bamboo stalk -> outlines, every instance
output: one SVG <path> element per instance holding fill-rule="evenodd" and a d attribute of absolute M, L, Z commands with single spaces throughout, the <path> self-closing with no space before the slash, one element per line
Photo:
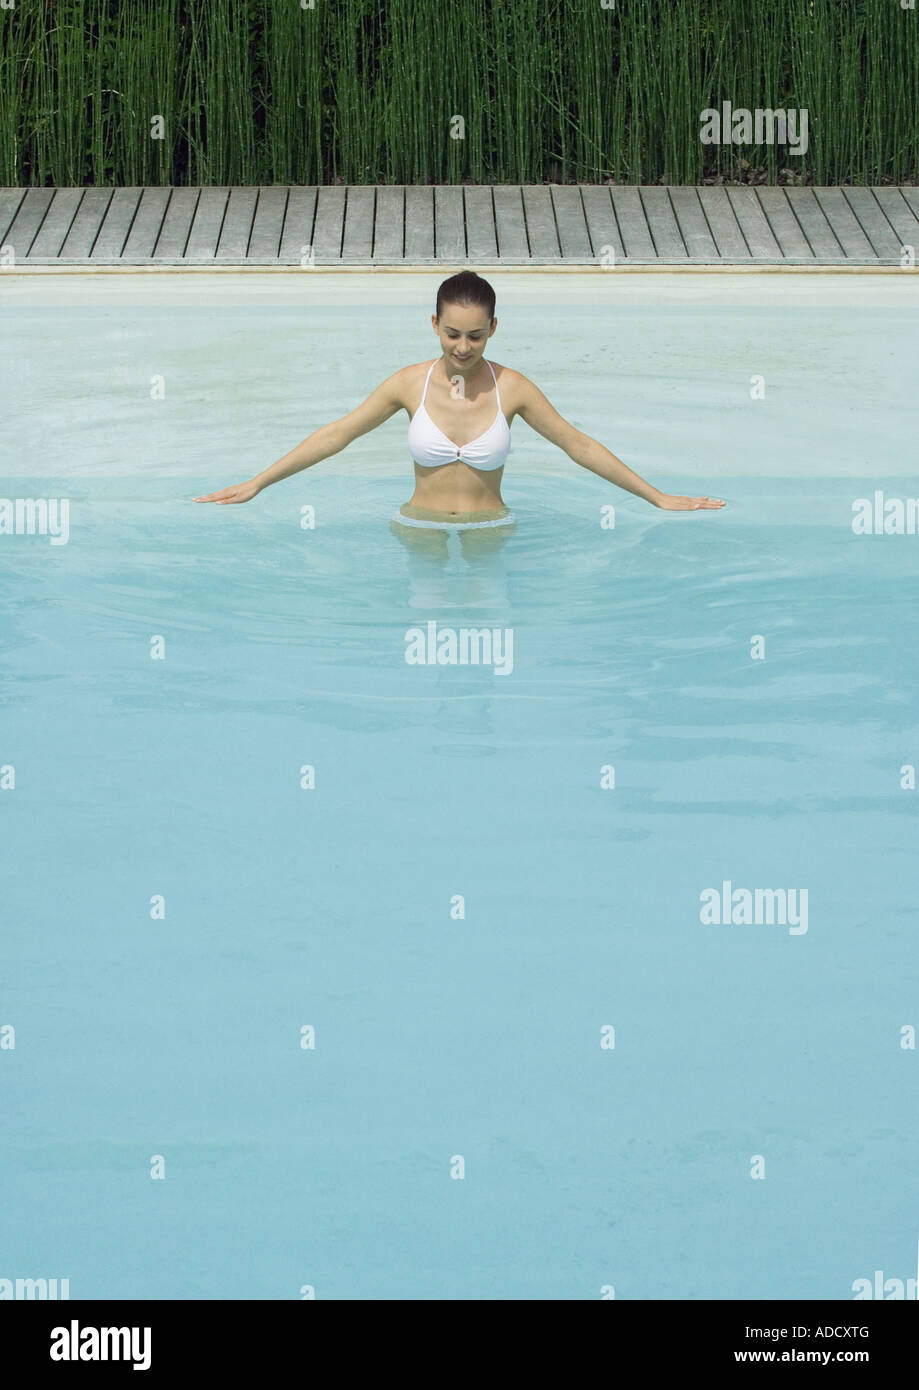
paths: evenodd
<path fill-rule="evenodd" d="M 294 0 L 18 0 L 13 9 L 0 9 L 0 180 L 4 185 L 133 184 L 654 182 L 697 183 L 706 177 L 736 175 L 741 157 L 775 181 L 786 167 L 821 183 L 915 180 L 919 163 L 919 13 L 889 0 L 617 0 L 562 0 L 556 5 L 506 0 L 313 0 L 311 9 Z M 809 149 L 799 158 L 778 146 L 701 145 L 700 113 L 725 101 L 734 107 L 809 110 Z M 150 138 L 155 115 L 165 122 L 165 140 Z"/>

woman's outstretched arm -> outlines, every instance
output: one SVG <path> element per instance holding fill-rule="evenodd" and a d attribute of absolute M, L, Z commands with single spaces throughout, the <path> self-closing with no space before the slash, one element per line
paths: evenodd
<path fill-rule="evenodd" d="M 341 451 L 356 438 L 370 431 L 387 420 L 403 406 L 402 387 L 404 368 L 386 380 L 363 402 L 350 413 L 331 423 L 321 426 L 291 451 L 261 473 L 246 481 L 194 499 L 196 502 L 237 503 L 248 501 L 266 487 Z"/>
<path fill-rule="evenodd" d="M 664 493 L 641 478 L 597 440 L 578 430 L 562 417 L 533 383 L 521 376 L 519 386 L 520 397 L 517 411 L 532 428 L 565 451 L 572 460 L 610 482 L 662 509 L 675 510 L 721 508 L 724 501 L 707 497 L 683 497 Z"/>

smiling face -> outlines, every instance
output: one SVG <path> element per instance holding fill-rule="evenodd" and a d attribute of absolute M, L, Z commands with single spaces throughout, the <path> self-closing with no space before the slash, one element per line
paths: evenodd
<path fill-rule="evenodd" d="M 496 329 L 498 318 L 489 318 L 487 312 L 481 306 L 444 303 L 440 317 L 432 316 L 432 323 L 441 343 L 448 376 L 457 375 L 468 376 L 475 370 L 484 354 L 486 343 Z"/>

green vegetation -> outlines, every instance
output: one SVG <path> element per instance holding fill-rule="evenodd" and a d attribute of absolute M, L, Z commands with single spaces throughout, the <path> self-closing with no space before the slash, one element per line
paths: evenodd
<path fill-rule="evenodd" d="M 788 167 L 820 184 L 914 180 L 919 162 L 919 7 L 904 10 L 898 0 L 616 0 L 612 9 L 599 0 L 314 0 L 312 9 L 295 0 L 16 0 L 13 9 L 0 9 L 0 181 L 3 185 L 650 182 L 689 183 L 736 173 L 740 156 L 775 180 Z M 803 157 L 778 146 L 702 145 L 699 113 L 726 100 L 736 107 L 809 110 L 809 149 Z M 151 139 L 151 120 L 162 116 L 166 138 Z M 464 139 L 450 138 L 451 119 L 464 118 Z"/>

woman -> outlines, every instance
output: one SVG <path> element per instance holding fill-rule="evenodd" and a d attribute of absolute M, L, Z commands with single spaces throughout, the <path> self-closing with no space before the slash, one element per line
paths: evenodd
<path fill-rule="evenodd" d="M 485 345 L 497 328 L 493 287 L 472 271 L 462 271 L 441 283 L 432 322 L 444 354 L 433 361 L 406 366 L 387 379 L 354 411 L 320 428 L 280 460 L 251 480 L 193 500 L 222 504 L 247 502 L 264 488 L 343 450 L 353 440 L 377 427 L 403 408 L 409 416 L 409 447 L 415 467 L 415 492 L 393 519 L 406 526 L 466 529 L 512 525 L 514 519 L 501 498 L 500 483 L 510 443 L 510 424 L 516 414 L 587 470 L 665 510 L 718 508 L 725 504 L 720 499 L 668 495 L 647 483 L 597 441 L 568 423 L 529 379 L 511 368 L 493 365 L 484 358 Z"/>

